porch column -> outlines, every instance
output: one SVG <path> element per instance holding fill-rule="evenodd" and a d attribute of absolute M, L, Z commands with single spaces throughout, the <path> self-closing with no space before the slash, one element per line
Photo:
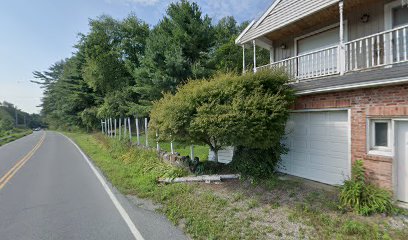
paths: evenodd
<path fill-rule="evenodd" d="M 270 63 L 271 65 L 274 61 L 275 63 L 275 57 L 274 48 L 272 45 L 270 48 Z"/>
<path fill-rule="evenodd" d="M 243 69 L 243 73 L 244 75 L 246 71 L 245 67 L 246 69 L 245 58 L 245 46 L 243 43 L 242 47 L 243 53 L 243 67 L 242 65 Z"/>
<path fill-rule="evenodd" d="M 253 65 L 254 67 L 253 70 L 255 74 L 257 70 L 256 67 L 256 40 L 253 40 L 253 52 L 254 50 L 253 57 Z"/>
<path fill-rule="evenodd" d="M 340 30 L 339 37 L 340 35 L 339 44 L 338 62 L 338 66 L 340 75 L 344 75 L 345 69 L 345 61 L 346 61 L 345 57 L 345 53 L 344 34 L 344 2 L 340 0 L 339 5 L 340 24 L 339 28 Z"/>

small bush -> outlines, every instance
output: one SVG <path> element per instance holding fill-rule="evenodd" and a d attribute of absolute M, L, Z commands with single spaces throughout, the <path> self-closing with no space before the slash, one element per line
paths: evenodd
<path fill-rule="evenodd" d="M 159 133 L 159 141 L 167 141 L 176 140 L 181 143 L 188 144 L 208 145 L 215 154 L 216 160 L 218 151 L 227 146 L 241 146 L 249 148 L 267 149 L 280 144 L 281 140 L 285 133 L 285 126 L 290 113 L 290 108 L 293 104 L 295 99 L 295 92 L 287 83 L 291 80 L 285 72 L 278 70 L 269 71 L 261 71 L 254 74 L 237 75 L 233 74 L 218 74 L 210 79 L 197 80 L 191 81 L 179 88 L 175 95 L 165 94 L 162 99 L 154 103 L 150 114 L 151 120 L 149 124 L 151 134 Z"/>
<path fill-rule="evenodd" d="M 340 208 L 345 209 L 351 209 L 356 212 L 362 215 L 370 215 L 374 213 L 388 213 L 392 212 L 393 208 L 392 199 L 391 194 L 387 191 L 383 189 L 377 187 L 367 182 L 365 176 L 365 171 L 362 160 L 356 160 L 352 168 L 352 178 L 345 181 L 341 189 L 339 197 L 340 203 Z"/>
<path fill-rule="evenodd" d="M 240 173 L 244 177 L 252 177 L 256 179 L 266 179 L 271 177 L 275 172 L 275 170 L 279 163 L 281 159 L 281 154 L 286 153 L 287 149 L 283 146 L 279 144 L 279 145 L 273 148 L 265 149 L 259 149 L 242 147 L 238 147 L 234 155 L 233 160 L 231 163 L 231 168 Z"/>

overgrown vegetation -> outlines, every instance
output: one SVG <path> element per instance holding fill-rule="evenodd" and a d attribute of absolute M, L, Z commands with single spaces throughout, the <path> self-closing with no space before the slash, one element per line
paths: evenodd
<path fill-rule="evenodd" d="M 2 102 L 4 103 L 0 103 L 0 146 L 32 133 L 32 131 L 28 128 L 34 128 L 38 127 L 42 125 L 40 117 L 38 114 L 29 114 L 20 110 L 15 106 L 11 103 L 7 102 Z"/>
<path fill-rule="evenodd" d="M 76 133 L 67 133 L 68 136 L 73 138 L 79 145 L 93 160 L 96 164 L 104 173 L 112 184 L 118 188 L 123 194 L 133 194 L 140 197 L 153 199 L 154 201 L 162 204 L 162 211 L 173 223 L 177 224 L 184 223 L 185 229 L 194 239 L 251 239 L 262 236 L 262 233 L 255 231 L 248 219 L 243 220 L 236 216 L 228 201 L 216 195 L 211 191 L 202 189 L 197 185 L 184 185 L 180 184 L 166 185 L 161 185 L 157 184 L 157 178 L 165 176 L 170 177 L 181 176 L 187 174 L 182 170 L 159 160 L 155 151 L 148 150 L 144 149 L 132 148 L 120 141 L 108 139 L 101 134 L 91 135 Z"/>
<path fill-rule="evenodd" d="M 282 149 L 280 141 L 285 131 L 285 126 L 289 113 L 289 108 L 294 102 L 294 91 L 287 85 L 289 78 L 284 72 L 277 70 L 273 71 L 261 71 L 255 74 L 248 74 L 240 76 L 233 74 L 219 74 L 210 79 L 191 81 L 178 89 L 175 95 L 167 94 L 153 105 L 150 124 L 153 133 L 158 132 L 162 140 L 171 140 L 176 139 L 187 143 L 200 144 L 207 144 L 214 153 L 217 161 L 217 152 L 225 146 L 233 146 L 257 149 L 268 149 L 268 153 L 273 155 L 273 160 L 278 160 Z M 273 168 L 274 163 L 269 161 Z"/>
<path fill-rule="evenodd" d="M 4 145 L 5 144 L 28 135 L 32 133 L 32 130 L 22 129 L 11 129 L 13 130 L 6 131 L 1 134 L 0 135 L 0 146 Z"/>
<path fill-rule="evenodd" d="M 168 174 L 172 176 L 185 173 L 172 170 L 171 166 L 158 161 L 155 152 L 142 149 L 131 149 L 125 144 L 121 144 L 99 134 L 91 135 L 76 133 L 69 134 L 100 168 L 111 182 L 123 193 L 152 199 L 156 202 L 161 204 L 161 210 L 171 221 L 180 226 L 194 239 L 368 239 L 407 239 L 408 233 L 408 214 L 402 210 L 396 216 L 362 216 L 352 213 L 344 213 L 338 210 L 337 192 L 321 190 L 294 180 L 281 180 L 274 175 L 267 179 L 253 182 L 248 180 L 227 182 L 218 185 L 208 184 L 185 184 L 158 185 L 155 180 L 161 175 Z M 155 168 L 158 163 L 161 167 Z"/>
<path fill-rule="evenodd" d="M 17 108 L 14 104 L 5 101 L 0 104 L 0 137 L 6 135 L 5 133 L 17 127 L 20 128 L 34 128 L 42 126 L 42 123 L 39 114 L 30 114 L 23 111 Z"/>
<path fill-rule="evenodd" d="M 352 167 L 352 175 L 351 179 L 345 181 L 343 186 L 341 187 L 340 196 L 340 201 L 341 207 L 346 209 L 350 209 L 360 214 L 365 215 L 370 215 L 374 213 L 391 213 L 393 209 L 393 206 L 391 193 L 386 190 L 380 188 L 366 181 L 365 171 L 362 160 L 356 160 Z"/>
<path fill-rule="evenodd" d="M 238 73 L 242 72 L 242 49 L 233 42 L 240 32 L 247 26 L 247 22 L 239 23 L 232 17 L 226 17 L 216 22 L 203 13 L 198 5 L 191 1 L 182 0 L 170 3 L 163 18 L 158 24 L 151 28 L 142 20 L 132 14 L 121 21 L 105 15 L 89 21 L 89 33 L 80 35 L 80 39 L 75 46 L 76 50 L 72 56 L 56 63 L 46 71 L 34 71 L 35 82 L 39 83 L 44 89 L 44 97 L 42 101 L 42 113 L 46 122 L 53 128 L 68 129 L 99 129 L 100 119 L 108 117 L 115 118 L 130 116 L 144 117 L 148 115 L 152 102 L 161 98 L 163 92 L 175 92 L 178 86 L 185 84 L 188 79 L 209 78 L 219 71 L 224 72 L 232 71 Z M 258 64 L 266 64 L 269 60 L 269 51 L 257 49 Z M 251 50 L 248 50 L 246 63 L 251 63 Z M 248 69 L 253 66 L 247 65 Z"/>
<path fill-rule="evenodd" d="M 267 179 L 274 175 L 279 164 L 281 159 L 281 154 L 286 154 L 287 150 L 282 144 L 278 143 L 273 147 L 265 149 L 250 148 L 242 147 L 238 147 L 235 152 L 231 164 L 231 168 L 240 173 L 244 177 L 251 177 L 257 179 Z"/>

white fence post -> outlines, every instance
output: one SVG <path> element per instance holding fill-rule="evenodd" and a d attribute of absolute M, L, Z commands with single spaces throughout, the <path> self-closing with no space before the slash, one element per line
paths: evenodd
<path fill-rule="evenodd" d="M 108 134 L 110 138 L 112 129 L 111 125 L 111 121 L 109 117 L 108 120 L 108 124 L 109 134 Z"/>
<path fill-rule="evenodd" d="M 190 156 L 191 160 L 194 160 L 194 145 L 191 145 L 190 148 Z"/>
<path fill-rule="evenodd" d="M 113 123 L 112 118 L 110 118 L 110 122 L 111 134 L 110 136 L 113 137 Z"/>
<path fill-rule="evenodd" d="M 160 147 L 158 139 L 159 135 L 158 136 L 158 131 L 156 131 L 156 148 L 159 153 L 160 151 Z"/>
<path fill-rule="evenodd" d="M 145 142 L 147 148 L 148 146 L 148 120 L 149 119 L 145 118 Z"/>
<path fill-rule="evenodd" d="M 107 119 L 105 119 L 104 123 L 105 131 L 105 135 L 109 134 L 108 133 Z"/>
<path fill-rule="evenodd" d="M 116 139 L 117 133 L 117 120 L 115 117 L 114 122 L 114 136 Z"/>
<path fill-rule="evenodd" d="M 121 139 L 121 127 L 122 129 L 121 124 L 122 124 L 121 121 L 121 116 L 119 119 L 119 139 Z"/>
<path fill-rule="evenodd" d="M 129 133 L 130 143 L 132 143 L 132 139 L 131 128 L 131 121 L 129 116 L 128 119 L 128 123 Z"/>
<path fill-rule="evenodd" d="M 126 118 L 124 118 L 124 131 L 123 135 L 124 139 L 126 138 L 126 134 L 127 128 Z"/>
<path fill-rule="evenodd" d="M 107 125 L 108 131 L 107 132 L 107 136 L 110 137 L 110 127 L 109 118 L 107 118 Z"/>
<path fill-rule="evenodd" d="M 137 145 L 140 145 L 140 136 L 139 123 L 139 119 L 137 118 L 135 118 L 136 131 L 137 137 Z"/>
<path fill-rule="evenodd" d="M 170 141 L 171 154 L 174 154 L 174 149 L 172 136 L 170 133 L 171 143 Z"/>

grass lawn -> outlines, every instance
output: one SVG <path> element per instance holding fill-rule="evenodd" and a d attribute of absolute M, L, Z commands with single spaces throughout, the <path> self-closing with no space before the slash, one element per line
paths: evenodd
<path fill-rule="evenodd" d="M 32 133 L 32 130 L 24 129 L 15 129 L 5 132 L 0 132 L 0 146 L 1 146 L 8 143 L 23 137 L 28 135 Z"/>
<path fill-rule="evenodd" d="M 162 185 L 156 184 L 156 178 L 164 176 L 183 176 L 185 172 L 159 160 L 154 151 L 128 147 L 123 143 L 107 138 L 100 134 L 90 135 L 77 133 L 68 134 L 88 154 L 107 177 L 121 192 L 127 195 L 136 195 L 143 198 L 148 198 L 161 205 L 160 211 L 168 217 L 174 224 L 180 226 L 192 239 L 371 239 L 408 239 L 408 213 L 401 210 L 393 216 L 376 215 L 369 217 L 364 217 L 351 213 L 342 213 L 337 208 L 337 190 L 329 191 L 294 180 L 281 180 L 273 176 L 269 179 L 260 182 L 244 181 L 233 181 L 220 184 L 182 184 Z"/>

